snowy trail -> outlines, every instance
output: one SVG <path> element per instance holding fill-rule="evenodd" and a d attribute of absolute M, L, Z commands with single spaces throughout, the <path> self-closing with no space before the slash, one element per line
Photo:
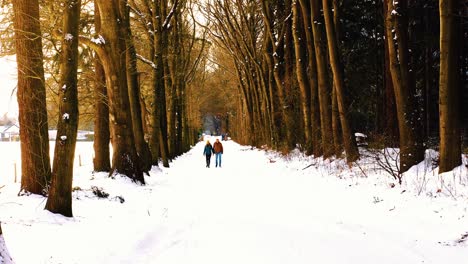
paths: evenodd
<path fill-rule="evenodd" d="M 201 144 L 181 159 L 174 161 L 171 169 L 166 171 L 171 190 L 165 197 L 160 197 L 156 191 L 155 201 L 165 200 L 167 204 L 164 210 L 165 221 L 161 223 L 167 230 L 163 233 L 157 231 L 146 238 L 149 245 L 156 235 L 160 241 L 144 255 L 142 253 L 136 263 L 158 263 L 162 264 L 179 263 L 362 263 L 440 263 L 452 254 L 451 248 L 442 248 L 434 241 L 424 241 L 419 244 L 417 234 L 404 234 L 410 229 L 407 224 L 425 224 L 402 216 L 391 220 L 396 226 L 388 226 L 388 215 L 384 215 L 364 196 L 336 182 L 328 182 L 316 176 L 311 182 L 310 176 L 300 175 L 297 169 L 288 168 L 286 164 L 270 163 L 266 156 L 231 142 L 224 142 L 223 168 L 205 168 Z M 439 260 L 434 258 L 434 252 L 426 252 L 428 246 L 436 250 Z M 137 245 L 134 249 L 136 254 L 140 249 Z"/>
<path fill-rule="evenodd" d="M 8 249 L 17 264 L 73 264 L 77 263 L 96 264 L 109 263 L 136 264 L 235 264 L 311 264 L 366 264 L 465 263 L 468 258 L 467 241 L 455 242 L 468 233 L 468 202 L 440 197 L 434 199 L 405 192 L 400 188 L 392 188 L 376 179 L 352 177 L 343 180 L 327 174 L 327 166 L 303 168 L 310 164 L 310 158 L 297 156 L 286 158 L 228 141 L 224 143 L 223 168 L 205 168 L 205 159 L 202 155 L 204 144 L 200 143 L 187 153 L 173 161 L 170 168 L 154 168 L 145 186 L 139 186 L 124 177 L 109 178 L 106 173 L 92 174 L 92 154 L 92 144 L 80 144 L 82 157 L 89 157 L 88 166 L 77 167 L 73 185 L 82 189 L 73 193 L 73 219 L 52 214 L 44 210 L 45 198 L 41 196 L 17 196 L 20 183 L 8 184 L 0 190 L 0 219 Z M 92 186 L 98 186 L 111 195 L 106 199 L 98 199 L 90 190 Z M 117 196 L 126 198 L 122 204 Z"/>

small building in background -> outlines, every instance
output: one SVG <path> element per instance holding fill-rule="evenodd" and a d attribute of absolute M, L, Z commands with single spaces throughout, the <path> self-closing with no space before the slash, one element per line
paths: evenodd
<path fill-rule="evenodd" d="M 15 124 L 10 124 L 6 125 L 0 126 L 0 141 L 19 141 L 19 126 Z"/>

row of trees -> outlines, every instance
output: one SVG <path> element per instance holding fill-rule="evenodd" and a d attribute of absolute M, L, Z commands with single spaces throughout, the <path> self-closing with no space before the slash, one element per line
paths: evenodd
<path fill-rule="evenodd" d="M 349 163 L 359 158 L 353 130 L 367 131 L 386 139 L 381 147 L 399 146 L 401 173 L 423 159 L 425 149 L 435 136 L 440 148 L 440 172 L 448 171 L 461 163 L 461 138 L 468 133 L 468 87 L 467 83 L 468 59 L 467 4 L 454 0 L 341 0 L 193 1 L 189 0 L 64 0 L 58 1 L 2 0 L 1 53 L 16 53 L 18 66 L 18 94 L 22 168 L 21 190 L 48 196 L 46 210 L 72 217 L 72 186 L 74 153 L 79 116 L 94 121 L 94 170 L 123 174 L 142 184 L 152 165 L 169 166 L 169 160 L 187 150 L 195 140 L 204 113 L 211 112 L 224 119 L 224 129 L 240 142 L 257 146 L 266 145 L 286 152 L 299 145 L 309 154 L 326 158 L 345 155 Z M 48 132 L 51 123 L 58 129 L 52 167 L 50 162 Z M 201 15 L 208 22 L 200 28 L 195 20 Z"/>
<path fill-rule="evenodd" d="M 18 65 L 18 96 L 22 167 L 21 191 L 48 196 L 46 210 L 72 217 L 72 194 L 73 164 L 79 118 L 80 99 L 86 97 L 94 108 L 94 170 L 126 175 L 136 182 L 144 184 L 143 173 L 148 173 L 152 166 L 162 162 L 163 166 L 169 167 L 169 160 L 185 151 L 196 141 L 201 118 L 199 114 L 189 112 L 188 95 L 192 93 L 194 81 L 201 78 L 200 70 L 206 62 L 205 49 L 207 45 L 203 31 L 197 30 L 192 7 L 194 3 L 188 0 L 176 0 L 172 1 L 102 0 L 91 1 L 69 0 L 60 1 L 60 8 L 35 0 L 15 0 L 4 3 L 4 10 L 13 10 L 13 21 L 14 37 L 8 41 L 13 41 Z M 50 164 L 48 135 L 50 112 L 55 112 L 57 135 L 52 168 Z M 4 30 L 2 36 L 10 36 L 9 30 Z M 4 44 L 5 50 L 12 46 Z M 50 19 L 43 14 L 51 14 Z"/>
<path fill-rule="evenodd" d="M 210 35 L 215 43 L 231 56 L 236 71 L 239 103 L 235 111 L 239 126 L 230 128 L 233 135 L 242 142 L 260 146 L 264 144 L 286 151 L 293 149 L 298 142 L 307 153 L 326 158 L 344 153 L 349 163 L 359 158 L 353 131 L 371 133 L 374 139 L 381 138 L 379 147 L 400 147 L 400 173 L 423 160 L 425 147 L 440 147 L 440 174 L 461 164 L 462 136 L 468 137 L 468 116 L 466 109 L 468 98 L 468 86 L 467 77 L 468 57 L 466 53 L 468 40 L 467 21 L 468 6 L 458 1 L 421 1 L 415 0 L 385 1 L 317 0 L 233 1 L 210 0 L 206 2 L 203 12 L 210 22 Z M 433 139 L 439 140 L 433 145 Z"/>

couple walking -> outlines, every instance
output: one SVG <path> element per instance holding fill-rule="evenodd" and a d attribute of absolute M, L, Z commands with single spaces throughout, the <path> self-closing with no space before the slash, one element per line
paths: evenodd
<path fill-rule="evenodd" d="M 203 154 L 206 156 L 206 167 L 209 168 L 210 166 L 211 155 L 216 155 L 216 167 L 221 167 L 221 159 L 223 152 L 223 148 L 222 143 L 218 140 L 220 139 L 216 139 L 216 141 L 213 146 L 210 144 L 209 139 L 207 142 L 205 146 Z"/>

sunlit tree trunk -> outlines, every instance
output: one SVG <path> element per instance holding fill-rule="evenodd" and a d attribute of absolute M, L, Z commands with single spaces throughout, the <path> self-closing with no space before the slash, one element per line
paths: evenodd
<path fill-rule="evenodd" d="M 316 60 L 318 81 L 318 94 L 320 110 L 321 130 L 322 146 L 324 158 L 328 158 L 334 154 L 331 117 L 331 91 L 328 76 L 328 70 L 326 56 L 326 46 L 327 40 L 324 34 L 323 21 L 320 14 L 321 4 L 321 0 L 310 0 L 312 13 L 311 20 L 312 26 Z"/>
<path fill-rule="evenodd" d="M 348 115 L 348 111 L 344 96 L 345 86 L 343 72 L 343 66 L 341 62 L 338 47 L 332 13 L 331 12 L 330 4 L 329 0 L 322 0 L 326 27 L 330 60 L 333 76 L 334 88 L 335 90 L 339 115 L 343 137 L 344 148 L 346 152 L 346 157 L 348 162 L 355 162 L 359 157 L 359 153 L 356 144 L 354 134 L 351 129 L 347 115 Z"/>
<path fill-rule="evenodd" d="M 57 135 L 55 147 L 51 185 L 49 190 L 47 202 L 45 208 L 51 212 L 61 214 L 68 217 L 72 217 L 72 194 L 73 168 L 79 116 L 78 109 L 77 71 L 78 67 L 78 45 L 79 25 L 81 5 L 81 0 L 67 0 L 65 4 L 63 22 L 63 30 L 61 66 L 60 67 L 61 76 L 59 96 L 60 100 L 59 109 L 59 118 L 57 128 Z"/>
<path fill-rule="evenodd" d="M 290 150 L 295 147 L 294 128 L 295 127 L 293 105 L 292 101 L 293 97 L 292 72 L 292 37 L 291 20 L 289 16 L 291 8 L 291 1 L 285 0 L 273 2 L 262 2 L 262 8 L 266 30 L 272 46 L 272 59 L 269 63 L 273 69 L 273 73 L 275 84 L 275 91 L 277 92 L 278 104 L 278 110 L 280 111 L 283 124 L 280 128 L 281 129 L 280 138 L 282 134 L 285 140 L 281 140 L 286 150 Z"/>
<path fill-rule="evenodd" d="M 281 126 L 282 122 L 281 111 L 277 108 L 279 108 L 279 102 L 277 94 L 277 88 L 274 79 L 273 73 L 274 65 L 272 56 L 273 52 L 273 45 L 272 41 L 270 37 L 265 36 L 265 40 L 264 41 L 265 45 L 264 52 L 264 57 L 265 63 L 264 68 L 266 84 L 268 87 L 269 92 L 268 94 L 270 102 L 270 113 L 272 125 L 272 147 L 278 148 L 279 142 L 282 135 L 282 131 Z"/>
<path fill-rule="evenodd" d="M 181 68 L 182 52 L 182 43 L 180 37 L 181 32 L 180 32 L 178 19 L 179 13 L 176 13 L 172 21 L 172 36 L 171 40 L 173 52 L 169 59 L 169 52 L 164 56 L 167 66 L 165 66 L 167 73 L 165 77 L 165 80 L 171 79 L 165 82 L 169 92 L 168 96 L 168 140 L 169 156 L 172 158 L 179 154 L 181 141 L 180 140 L 181 125 L 179 122 L 181 117 L 180 106 L 180 88 L 181 82 L 180 78 L 183 73 Z"/>
<path fill-rule="evenodd" d="M 152 161 L 152 166 L 158 166 L 159 160 L 161 156 L 160 152 L 159 129 L 160 124 L 159 123 L 159 116 L 158 109 L 159 105 L 155 105 L 156 99 L 154 96 L 156 96 L 153 90 L 153 97 L 151 102 L 149 108 L 150 115 L 148 120 L 149 126 L 149 145 L 151 153 Z M 155 50 L 154 45 L 150 45 L 149 50 L 149 55 L 154 61 L 155 55 Z M 157 78 L 157 70 L 153 68 L 152 71 L 152 76 L 153 88 L 156 84 L 154 79 Z"/>
<path fill-rule="evenodd" d="M 98 41 L 97 50 L 106 74 L 106 83 L 109 100 L 110 118 L 112 129 L 111 129 L 113 149 L 112 164 L 112 173 L 120 173 L 127 176 L 133 180 L 144 183 L 142 165 L 136 151 L 132 120 L 131 116 L 126 73 L 126 56 L 122 56 L 126 50 L 124 33 L 121 24 L 123 19 L 119 13 L 119 0 L 95 0 L 98 4 L 101 20 L 101 31 L 99 32 L 102 39 Z"/>
<path fill-rule="evenodd" d="M 331 114 L 332 116 L 332 128 L 333 134 L 334 150 L 336 154 L 337 157 L 342 158 L 342 154 L 344 149 L 343 146 L 342 134 L 340 122 L 338 106 L 337 101 L 336 88 L 334 84 L 332 86 L 332 96 L 331 94 L 332 102 L 332 110 Z"/>
<path fill-rule="evenodd" d="M 49 150 L 48 125 L 46 103 L 46 98 L 43 63 L 42 40 L 39 19 L 39 5 L 38 0 L 13 0 L 15 37 L 18 78 L 17 95 L 19 110 L 19 119 L 20 131 L 22 175 L 21 180 L 21 189 L 27 192 L 38 194 L 44 194 L 50 181 L 51 173 Z"/>
<path fill-rule="evenodd" d="M 337 99 L 335 83 L 333 81 L 332 94 L 332 123 L 333 137 L 335 152 L 338 157 L 341 157 L 344 149 L 343 146 L 343 139 L 341 127 L 340 122 L 339 112 Z M 339 22 L 340 16 L 340 10 L 338 0 L 332 0 L 333 8 L 333 22 L 335 31 L 336 39 L 336 45 L 338 50 L 340 50 L 341 33 L 340 20 Z"/>
<path fill-rule="evenodd" d="M 301 98 L 301 110 L 304 126 L 304 136 L 306 149 L 306 153 L 310 155 L 312 152 L 312 135 L 311 112 L 311 92 L 309 80 L 307 74 L 307 58 L 306 40 L 301 17 L 301 10 L 298 2 L 293 2 L 293 32 L 295 47 L 296 63 L 296 73 L 300 90 Z"/>
<path fill-rule="evenodd" d="M 461 110 L 460 105 L 460 73 L 459 46 L 460 36 L 459 34 L 460 18 L 456 16 L 459 14 L 459 0 L 439 0 L 440 22 L 440 67 L 439 90 L 440 133 L 440 156 L 439 173 L 450 171 L 461 164 L 461 151 L 460 114 Z"/>
<path fill-rule="evenodd" d="M 306 37 L 308 60 L 308 64 L 307 68 L 310 87 L 311 101 L 311 124 L 312 128 L 311 135 L 311 140 L 313 153 L 316 158 L 322 155 L 321 141 L 321 137 L 320 133 L 321 129 L 320 120 L 320 112 L 318 96 L 318 81 L 316 60 L 315 53 L 315 49 L 313 39 L 313 35 L 311 23 L 312 22 L 311 15 L 310 0 L 299 0 L 302 12 L 304 28 L 305 33 Z"/>
<path fill-rule="evenodd" d="M 285 23 L 285 29 L 286 27 L 284 41 L 285 39 L 284 48 L 285 48 L 284 55 L 284 60 L 285 74 L 283 80 L 284 82 L 285 94 L 286 110 L 287 135 L 287 144 L 288 148 L 292 150 L 296 147 L 297 137 L 299 129 L 299 117 L 297 114 L 299 108 L 296 110 L 297 102 L 297 98 L 296 94 L 298 93 L 297 87 L 294 83 L 294 51 L 292 31 L 292 18 L 290 18 L 292 2 L 292 0 L 285 0 L 286 12 L 284 23 Z"/>

